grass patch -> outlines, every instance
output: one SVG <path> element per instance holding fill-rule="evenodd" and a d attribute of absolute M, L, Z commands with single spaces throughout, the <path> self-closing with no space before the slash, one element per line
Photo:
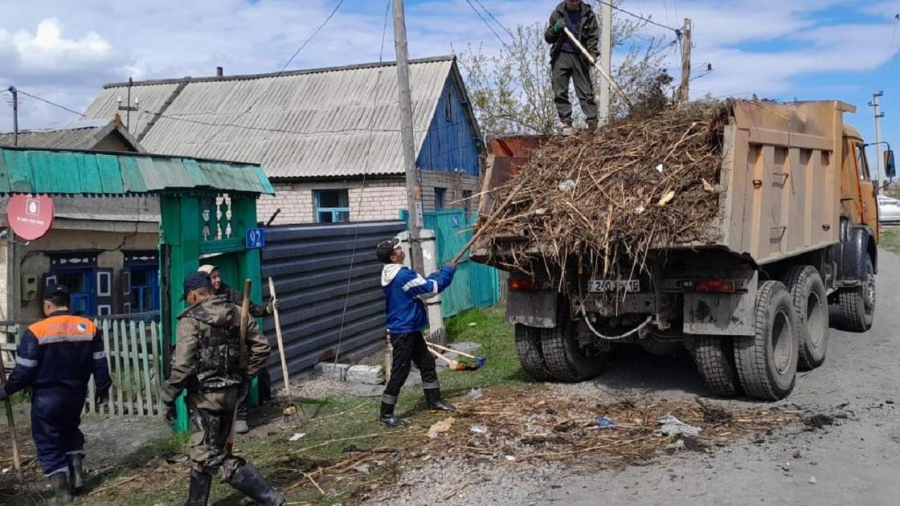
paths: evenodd
<path fill-rule="evenodd" d="M 900 254 L 900 227 L 896 228 L 883 227 L 881 230 L 880 239 L 880 247 L 892 252 L 896 254 Z"/>

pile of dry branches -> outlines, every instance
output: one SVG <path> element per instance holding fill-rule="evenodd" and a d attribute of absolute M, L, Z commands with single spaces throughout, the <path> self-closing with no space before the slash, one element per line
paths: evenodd
<path fill-rule="evenodd" d="M 602 278 L 632 279 L 634 264 L 641 266 L 651 249 L 671 244 L 715 240 L 710 225 L 718 210 L 718 176 L 722 158 L 722 132 L 728 117 L 727 104 L 715 103 L 665 111 L 651 118 L 621 121 L 597 132 L 585 131 L 572 136 L 554 138 L 545 143 L 516 177 L 495 192 L 496 202 L 502 201 L 525 177 L 526 182 L 512 203 L 500 213 L 483 234 L 491 251 L 503 253 L 494 263 L 506 268 L 531 273 L 540 265 L 565 269 L 568 260 Z M 619 272 L 620 263 L 625 263 L 627 271 Z M 544 258 L 534 264 L 535 253 Z"/>

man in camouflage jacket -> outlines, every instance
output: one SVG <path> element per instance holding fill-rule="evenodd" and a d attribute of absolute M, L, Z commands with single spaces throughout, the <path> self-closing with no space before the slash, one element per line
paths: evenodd
<path fill-rule="evenodd" d="M 214 472 L 218 472 L 221 479 L 260 504 L 271 505 L 283 505 L 284 497 L 269 485 L 254 466 L 231 454 L 227 446 L 233 423 L 240 384 L 248 377 L 255 375 L 266 362 L 271 348 L 266 338 L 258 329 L 253 319 L 249 320 L 247 335 L 247 351 L 249 356 L 244 367 L 240 364 L 240 308 L 222 297 L 216 296 L 209 275 L 203 272 L 196 272 L 189 275 L 184 284 L 184 296 L 190 306 L 178 316 L 177 342 L 171 365 L 171 374 L 162 389 L 161 396 L 167 407 L 166 417 L 170 422 L 175 420 L 175 401 L 183 390 L 187 390 L 186 401 L 193 427 L 190 444 L 191 448 L 192 469 L 188 505 L 206 505 Z"/>

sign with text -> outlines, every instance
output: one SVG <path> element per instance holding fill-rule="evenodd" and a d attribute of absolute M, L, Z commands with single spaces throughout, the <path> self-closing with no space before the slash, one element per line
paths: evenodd
<path fill-rule="evenodd" d="M 50 229 L 52 225 L 55 211 L 52 199 L 48 196 L 15 195 L 8 201 L 7 216 L 9 224 L 15 234 L 24 239 L 30 241 L 43 237 Z"/>
<path fill-rule="evenodd" d="M 265 229 L 250 229 L 246 231 L 246 248 L 251 249 L 259 249 L 265 247 Z"/>

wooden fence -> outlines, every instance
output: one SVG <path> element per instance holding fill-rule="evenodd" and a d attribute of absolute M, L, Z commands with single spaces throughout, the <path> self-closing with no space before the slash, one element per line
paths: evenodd
<path fill-rule="evenodd" d="M 153 416 L 162 414 L 161 401 L 159 397 L 161 372 L 160 344 L 161 328 L 159 322 L 118 319 L 104 319 L 94 321 L 101 330 L 106 357 L 113 383 L 109 393 L 109 401 L 101 405 L 97 403 L 95 398 L 96 390 L 94 379 L 91 377 L 84 413 L 118 417 L 123 416 Z M 13 357 L 16 347 L 15 343 L 2 343 L 0 347 L 0 355 L 9 354 L 9 358 Z M 12 336 L 17 336 L 18 325 L 5 325 L 6 330 L 0 331 Z"/>
<path fill-rule="evenodd" d="M 109 402 L 101 405 L 96 403 L 94 378 L 90 381 L 86 409 L 86 413 L 114 416 L 150 416 L 162 414 L 162 409 L 160 397 L 160 326 L 158 322 L 102 320 L 96 322 L 102 333 L 106 357 L 113 383 L 109 393 Z"/>

